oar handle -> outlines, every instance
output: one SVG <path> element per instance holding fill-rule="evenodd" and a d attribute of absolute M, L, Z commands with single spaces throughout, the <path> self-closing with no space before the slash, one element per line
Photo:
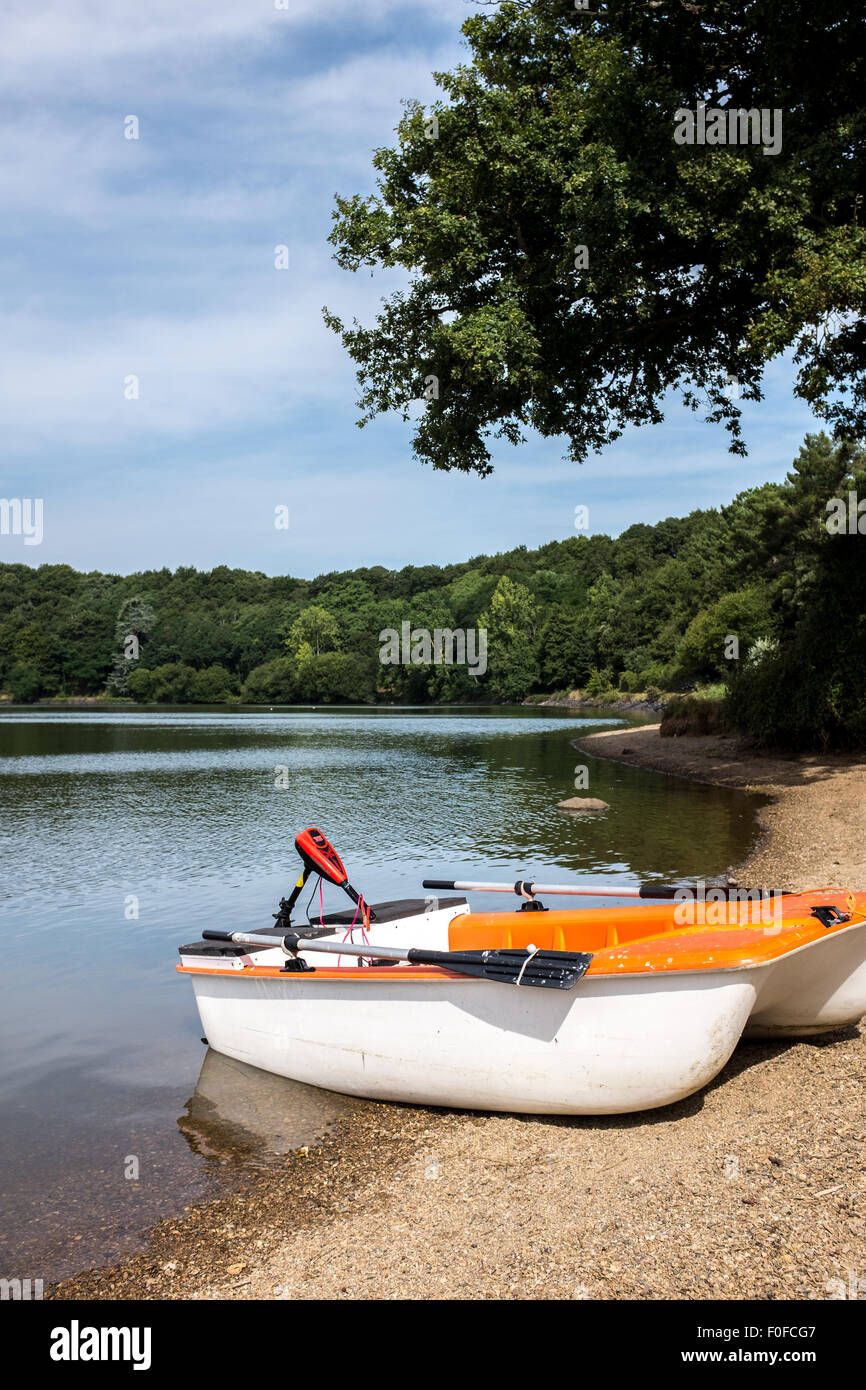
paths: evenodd
<path fill-rule="evenodd" d="M 367 959 L 381 959 L 455 966 L 471 960 L 474 964 L 479 953 L 448 953 L 427 951 L 417 948 L 383 947 L 371 945 L 303 938 L 294 933 L 288 933 L 279 940 L 255 934 L 214 930 L 209 929 L 202 932 L 205 939 L 252 945 L 279 946 L 285 954 L 294 956 L 300 951 L 310 951 L 336 955 L 363 957 Z"/>
<path fill-rule="evenodd" d="M 231 932 L 207 929 L 202 932 L 203 939 L 240 944 L 282 948 L 286 954 L 294 955 L 299 951 L 314 951 L 339 955 L 352 955 L 367 958 L 377 958 L 401 960 L 409 960 L 409 951 L 403 948 L 391 947 L 375 947 L 347 942 L 335 942 L 303 937 L 291 932 L 280 938 L 268 937 L 253 933 Z"/>

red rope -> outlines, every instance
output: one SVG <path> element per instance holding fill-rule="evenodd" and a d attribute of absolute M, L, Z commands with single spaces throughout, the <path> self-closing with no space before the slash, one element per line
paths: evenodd
<path fill-rule="evenodd" d="M 351 923 L 342 939 L 343 944 L 352 937 L 359 911 L 363 912 L 362 922 L 360 928 L 364 944 L 369 944 L 369 940 L 366 932 L 366 927 L 369 923 L 369 915 L 365 908 L 363 894 L 361 894 L 356 905 L 356 909 Z M 342 958 L 338 955 L 337 962 L 338 969 Z"/>

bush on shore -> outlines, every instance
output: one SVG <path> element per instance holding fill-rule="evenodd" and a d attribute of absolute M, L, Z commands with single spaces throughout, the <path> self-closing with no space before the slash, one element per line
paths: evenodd
<path fill-rule="evenodd" d="M 374 662 L 357 654 L 332 651 L 309 656 L 299 662 L 289 658 L 279 658 L 254 668 L 243 683 L 240 696 L 242 702 L 251 704 L 332 703 L 372 703 L 376 695 Z"/>
<path fill-rule="evenodd" d="M 679 736 L 684 734 L 699 735 L 721 734 L 727 731 L 724 701 L 713 699 L 694 694 L 670 699 L 665 706 L 660 728 L 660 736 L 665 737 Z"/>
<path fill-rule="evenodd" d="M 865 630 L 858 643 L 852 640 L 823 658 L 817 632 L 811 641 L 804 639 L 785 649 L 774 643 L 759 644 L 732 680 L 725 704 L 726 717 L 737 729 L 762 745 L 795 751 L 863 748 L 866 744 L 866 673 L 863 666 Z M 826 660 L 832 662 L 833 675 L 829 677 L 822 664 Z M 824 647 L 834 640 L 828 632 Z"/>
<path fill-rule="evenodd" d="M 166 663 L 154 668 L 137 667 L 128 677 L 127 688 L 133 699 L 141 703 L 223 703 L 236 693 L 237 681 L 228 670 L 217 664 L 198 670 L 183 663 Z"/>

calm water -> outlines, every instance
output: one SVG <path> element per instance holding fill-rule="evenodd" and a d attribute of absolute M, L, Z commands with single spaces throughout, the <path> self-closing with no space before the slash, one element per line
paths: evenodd
<path fill-rule="evenodd" d="M 292 836 L 309 823 L 322 827 L 342 855 L 352 881 L 370 899 L 423 895 L 422 877 L 515 878 L 591 875 L 612 885 L 643 877 L 677 878 L 716 874 L 743 857 L 754 835 L 754 799 L 737 792 L 682 782 L 578 754 L 569 743 L 584 728 L 614 723 L 544 710 L 484 710 L 76 712 L 10 711 L 0 714 L 0 939 L 3 951 L 0 1093 L 1 1277 L 56 1278 L 128 1250 L 144 1227 L 284 1151 L 320 1137 L 350 1102 L 265 1075 L 206 1051 L 189 984 L 175 973 L 176 946 L 211 926 L 249 930 L 265 925 L 298 874 Z M 604 816 L 579 819 L 556 810 L 556 802 L 574 794 L 574 768 L 580 762 L 590 765 L 588 794 L 612 803 Z M 490 895 L 476 905 L 503 909 L 508 900 Z M 126 919 L 131 894 L 138 900 L 138 920 Z M 325 904 L 344 905 L 332 888 Z"/>

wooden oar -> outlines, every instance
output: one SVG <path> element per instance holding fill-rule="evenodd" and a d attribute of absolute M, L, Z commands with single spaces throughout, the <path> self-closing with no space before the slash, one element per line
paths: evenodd
<path fill-rule="evenodd" d="M 607 885 L 589 884 L 575 885 L 543 884 L 532 881 L 501 882 L 445 880 L 424 879 L 421 885 L 427 889 L 511 893 L 527 901 L 539 895 L 558 895 L 669 900 L 675 898 L 677 894 L 689 893 L 694 897 L 699 897 L 699 889 L 690 887 L 650 884 L 613 888 Z M 725 893 L 727 897 L 739 901 L 738 894 L 745 891 L 769 895 L 782 895 L 788 890 L 774 890 L 760 889 L 742 890 L 710 884 L 704 886 L 704 893 L 711 891 Z"/>
<path fill-rule="evenodd" d="M 365 958 L 398 960 L 420 965 L 432 965 L 457 973 L 493 982 L 568 990 L 585 974 L 592 960 L 592 954 L 542 950 L 536 948 L 451 952 L 433 951 L 417 948 L 379 947 L 373 944 L 356 944 L 303 938 L 293 933 L 286 934 L 281 941 L 259 935 L 205 929 L 202 934 L 205 939 L 274 948 L 279 943 L 286 955 L 297 958 L 299 951 L 314 951 L 339 955 L 353 955 Z"/>

